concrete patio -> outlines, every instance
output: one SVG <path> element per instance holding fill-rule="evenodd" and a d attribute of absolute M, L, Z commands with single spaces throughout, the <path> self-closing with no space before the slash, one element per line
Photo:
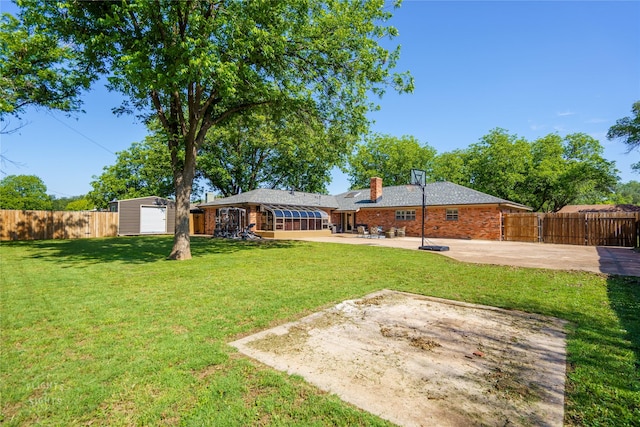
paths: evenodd
<path fill-rule="evenodd" d="M 577 270 L 598 273 L 634 276 L 640 277 L 640 254 L 630 248 L 616 247 L 606 247 L 499 241 L 451 239 L 425 239 L 426 244 L 448 246 L 451 250 L 435 253 L 465 262 L 563 270 Z M 299 240 L 348 244 L 358 244 L 394 247 L 417 251 L 422 242 L 420 237 L 386 238 L 363 238 L 350 234 L 335 234 L 328 237 L 304 238 Z"/>

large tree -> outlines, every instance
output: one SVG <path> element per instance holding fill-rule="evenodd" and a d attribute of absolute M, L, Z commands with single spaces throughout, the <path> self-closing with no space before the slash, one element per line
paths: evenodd
<path fill-rule="evenodd" d="M 91 210 L 95 208 L 95 206 L 85 195 L 75 196 L 62 197 L 58 197 L 51 195 L 52 206 L 52 210 L 57 211 L 68 211 L 87 210 Z"/>
<path fill-rule="evenodd" d="M 411 169 L 419 169 L 426 170 L 428 178 L 432 176 L 432 164 L 436 153 L 435 149 L 426 144 L 421 144 L 415 137 L 406 135 L 401 137 L 396 137 L 389 135 L 376 134 L 369 137 L 362 143 L 358 145 L 349 160 L 349 180 L 352 188 L 361 188 L 368 187 L 370 178 L 376 176 L 382 178 L 385 186 L 408 184 L 410 180 Z"/>
<path fill-rule="evenodd" d="M 99 209 L 106 208 L 109 202 L 115 199 L 122 199 L 151 196 L 171 197 L 174 193 L 173 175 L 171 169 L 170 155 L 164 139 L 160 137 L 151 129 L 152 133 L 141 142 L 133 143 L 128 149 L 117 153 L 117 158 L 115 164 L 104 167 L 101 175 L 94 178 L 91 183 L 92 189 L 87 196 Z"/>
<path fill-rule="evenodd" d="M 317 116 L 300 112 L 295 112 L 284 115 L 272 108 L 261 108 L 239 114 L 209 131 L 198 157 L 197 170 L 215 190 L 226 196 L 255 189 L 259 187 L 278 188 L 294 188 L 301 191 L 326 193 L 326 186 L 330 179 L 330 172 L 333 167 L 342 164 L 352 146 L 349 136 L 326 127 Z"/>
<path fill-rule="evenodd" d="M 618 138 L 622 140 L 628 147 L 629 152 L 636 150 L 640 150 L 640 101 L 638 101 L 633 104 L 632 109 L 633 117 L 627 117 L 617 120 L 615 125 L 610 128 L 607 134 L 609 140 Z M 640 162 L 639 162 L 632 165 L 633 169 L 640 173 Z"/>
<path fill-rule="evenodd" d="M 0 182 L 0 209 L 40 210 L 48 210 L 52 209 L 53 205 L 51 197 L 46 194 L 47 189 L 46 186 L 40 178 L 34 175 L 10 175 L 3 178 Z"/>
<path fill-rule="evenodd" d="M 557 134 L 550 134 L 531 142 L 516 135 L 511 135 L 504 129 L 496 128 L 466 149 L 441 154 L 437 156 L 434 162 L 434 178 L 455 182 L 486 193 L 530 206 L 537 211 L 556 211 L 568 204 L 594 199 L 605 200 L 612 192 L 617 180 L 615 164 L 603 157 L 603 148 L 599 141 L 582 133 L 570 134 L 563 137 Z"/>
<path fill-rule="evenodd" d="M 471 187 L 475 189 L 495 196 L 514 201 L 521 202 L 525 183 L 531 162 L 530 146 L 526 139 L 513 135 L 509 135 L 505 129 L 496 128 L 481 138 L 479 142 L 470 145 L 466 152 L 466 165 Z"/>
<path fill-rule="evenodd" d="M 9 123 L 11 118 L 20 118 L 29 105 L 46 109 L 70 112 L 79 110 L 82 104 L 80 96 L 83 90 L 88 88 L 91 81 L 75 53 L 69 46 L 59 43 L 57 39 L 38 33 L 35 25 L 27 25 L 12 15 L 4 13 L 0 16 L 0 134 L 8 134 L 16 131 L 22 126 Z M 14 162 L 0 153 L 0 162 Z"/>
<path fill-rule="evenodd" d="M 433 165 L 432 178 L 436 181 L 447 181 L 466 186 L 470 186 L 470 177 L 467 168 L 467 154 L 466 150 L 459 149 L 449 152 L 440 153 L 433 159 Z"/>
<path fill-rule="evenodd" d="M 620 183 L 616 186 L 615 191 L 615 196 L 613 199 L 613 203 L 624 204 L 631 204 L 640 206 L 640 181 L 630 181 L 626 183 Z"/>
<path fill-rule="evenodd" d="M 611 193 L 617 182 L 617 171 L 614 163 L 603 158 L 603 148 L 599 141 L 583 133 L 568 134 L 563 138 L 556 134 L 550 134 L 531 143 L 532 161 L 525 184 L 526 193 L 521 195 L 520 201 L 539 211 L 556 211 L 569 204 L 577 203 L 588 197 L 591 201 L 595 197 L 605 200 Z"/>
<path fill-rule="evenodd" d="M 88 88 L 91 80 L 73 49 L 69 46 L 58 42 L 58 40 L 38 31 L 38 25 L 27 24 L 8 14 L 3 14 L 0 18 L 0 122 L 4 122 L 10 117 L 20 117 L 27 106 L 34 106 L 65 111 L 76 111 L 81 107 L 81 91 Z M 8 132 L 5 122 L 1 132 Z"/>
<path fill-rule="evenodd" d="M 127 2 L 70 0 L 63 2 L 21 1 L 23 19 L 37 26 L 39 31 L 72 46 L 93 66 L 93 77 L 107 73 L 111 89 L 125 94 L 128 101 L 119 111 L 134 111 L 146 118 L 154 117 L 159 120 L 169 149 L 174 180 L 177 212 L 175 236 L 170 259 L 186 259 L 191 257 L 189 235 L 189 205 L 197 155 L 209 130 L 240 112 L 259 106 L 273 105 L 285 110 L 303 110 L 316 112 L 324 123 L 343 123 L 345 135 L 360 135 L 367 127 L 366 113 L 371 107 L 367 97 L 370 92 L 381 94 L 390 82 L 400 91 L 411 89 L 412 81 L 408 75 L 391 75 L 400 51 L 389 52 L 378 44 L 378 40 L 396 35 L 396 29 L 382 25 L 390 16 L 383 0 L 274 0 L 257 2 L 236 0 L 132 1 Z"/>

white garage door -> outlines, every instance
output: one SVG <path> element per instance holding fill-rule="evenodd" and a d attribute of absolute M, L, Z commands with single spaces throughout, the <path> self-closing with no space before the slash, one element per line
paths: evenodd
<path fill-rule="evenodd" d="M 140 233 L 166 233 L 166 207 L 146 206 L 141 206 L 140 229 Z"/>

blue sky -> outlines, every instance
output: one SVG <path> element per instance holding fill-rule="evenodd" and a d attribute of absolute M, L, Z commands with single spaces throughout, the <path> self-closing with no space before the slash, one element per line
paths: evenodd
<path fill-rule="evenodd" d="M 439 153 L 467 147 L 497 126 L 531 141 L 551 133 L 565 134 L 580 132 L 588 134 L 599 140 L 605 148 L 604 158 L 615 161 L 623 182 L 640 179 L 629 167 L 640 158 L 640 152 L 627 153 L 624 143 L 606 140 L 606 132 L 618 119 L 631 115 L 631 105 L 640 98 L 640 2 L 636 1 L 536 1 L 433 1 L 405 0 L 401 8 L 395 11 L 391 22 L 401 34 L 387 46 L 401 44 L 402 50 L 398 71 L 410 70 L 416 80 L 414 94 L 397 95 L 389 92 L 378 102 L 382 109 L 371 114 L 373 132 L 395 135 L 411 135 L 435 148 Z M 85 98 L 84 113 L 68 118 L 63 113 L 32 109 L 23 117 L 24 127 L 14 134 L 1 136 L 1 154 L 19 164 L 6 163 L 2 166 L 3 174 L 33 174 L 43 179 L 50 194 L 60 197 L 86 194 L 93 176 L 100 175 L 104 167 L 115 162 L 117 152 L 144 138 L 147 129 L 130 116 L 115 117 L 110 110 L 119 105 L 120 97 L 97 85 Z M 337 171 L 328 190 L 333 194 L 348 190 L 347 176 Z M 16 8 L 6 0 L 0 0 L 1 11 L 12 12 Z"/>

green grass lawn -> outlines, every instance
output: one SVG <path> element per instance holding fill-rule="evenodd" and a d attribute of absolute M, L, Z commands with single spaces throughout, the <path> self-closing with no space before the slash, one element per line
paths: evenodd
<path fill-rule="evenodd" d="M 300 377 L 286 375 L 248 360 L 226 343 L 244 335 L 298 318 L 345 299 L 354 298 L 385 288 L 550 315 L 569 320 L 565 424 L 572 425 L 616 426 L 640 425 L 640 279 L 520 268 L 463 264 L 434 253 L 367 246 L 280 241 L 258 242 L 225 241 L 201 238 L 192 239 L 193 260 L 181 262 L 163 260 L 172 245 L 171 237 L 134 237 L 64 241 L 4 242 L 0 245 L 1 291 L 1 423 L 8 425 L 201 425 L 222 426 L 261 425 L 372 426 L 387 423 L 305 383 Z"/>

